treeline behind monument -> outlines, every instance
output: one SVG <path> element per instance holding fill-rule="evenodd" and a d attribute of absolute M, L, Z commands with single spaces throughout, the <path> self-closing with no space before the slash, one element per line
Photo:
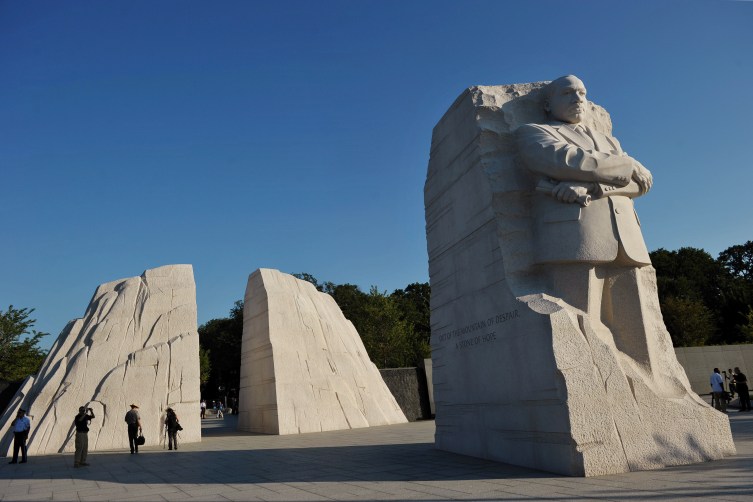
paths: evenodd
<path fill-rule="evenodd" d="M 744 244 L 732 246 L 724 251 L 715 259 L 702 249 L 687 247 L 674 251 L 659 249 L 651 253 L 651 260 L 656 270 L 660 302 L 664 321 L 676 347 L 753 343 L 753 240 Z M 414 283 L 388 294 L 372 287 L 368 293 L 351 284 L 320 283 L 315 277 L 305 273 L 294 275 L 310 282 L 319 290 L 332 295 L 346 317 L 355 325 L 373 362 L 380 368 L 415 366 L 430 354 L 429 283 Z M 239 386 L 243 314 L 243 304 L 239 300 L 231 309 L 228 317 L 211 320 L 199 327 L 201 380 L 204 393 L 209 398 L 236 394 Z M 0 383 L 5 389 L 1 401 L 7 401 L 24 378 L 37 372 L 47 353 L 38 346 L 42 337 L 48 334 L 34 331 L 33 309 L 9 307 L 6 311 L 0 310 Z"/>
<path fill-rule="evenodd" d="M 674 251 L 659 249 L 649 254 L 656 270 L 660 303 L 665 323 L 675 347 L 686 346 L 719 345 L 753 343 L 753 240 L 724 250 L 716 259 L 702 249 L 687 247 Z M 293 274 L 313 284 L 317 289 L 332 296 L 344 314 L 354 325 L 361 337 L 372 361 L 380 368 L 393 368 L 419 365 L 422 359 L 430 356 L 429 283 L 414 283 L 388 294 L 373 286 L 368 293 L 353 284 L 321 283 L 309 273 Z M 238 300 L 231 310 L 228 318 L 214 319 L 199 327 L 201 350 L 202 386 L 207 396 L 236 395 L 239 386 L 243 313 L 243 304 Z"/>
<path fill-rule="evenodd" d="M 372 361 L 380 368 L 414 367 L 430 356 L 429 283 L 414 283 L 388 294 L 380 291 L 374 286 L 367 292 L 352 284 L 337 285 L 331 282 L 320 283 L 314 276 L 306 273 L 292 274 L 313 284 L 319 291 L 332 295 L 345 317 L 354 324 Z M 210 399 L 237 395 L 240 381 L 241 346 L 243 323 L 243 301 L 237 301 L 231 310 L 229 318 L 213 319 L 199 327 L 202 389 L 204 395 Z"/>
<path fill-rule="evenodd" d="M 702 249 L 687 247 L 674 251 L 659 249 L 650 253 L 652 264 L 656 270 L 659 298 L 664 321 L 675 347 L 739 344 L 753 343 L 753 240 L 744 244 L 732 246 L 724 251 L 715 259 Z"/>

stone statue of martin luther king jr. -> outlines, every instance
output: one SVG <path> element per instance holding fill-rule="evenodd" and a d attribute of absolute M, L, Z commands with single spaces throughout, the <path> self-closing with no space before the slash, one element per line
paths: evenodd
<path fill-rule="evenodd" d="M 617 347 L 644 367 L 651 366 L 639 290 L 641 268 L 651 265 L 632 199 L 646 194 L 652 186 L 652 175 L 642 164 L 624 152 L 617 139 L 587 127 L 583 123 L 587 108 L 586 89 L 582 81 L 575 76 L 569 75 L 554 80 L 542 89 L 543 105 L 549 120 L 542 124 L 526 124 L 516 130 L 516 140 L 522 165 L 535 177 L 536 193 L 532 195 L 532 209 L 534 224 L 534 264 L 549 281 L 545 288 L 549 294 L 588 314 L 593 323 L 609 329 Z"/>

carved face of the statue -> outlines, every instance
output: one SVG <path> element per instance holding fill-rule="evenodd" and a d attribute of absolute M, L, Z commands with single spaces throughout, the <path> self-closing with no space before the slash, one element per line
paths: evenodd
<path fill-rule="evenodd" d="M 545 103 L 545 109 L 551 118 L 568 123 L 576 124 L 581 122 L 584 116 L 586 108 L 586 89 L 582 81 L 576 77 L 572 76 L 566 76 L 553 81 L 550 85 L 552 86 L 551 93 Z"/>

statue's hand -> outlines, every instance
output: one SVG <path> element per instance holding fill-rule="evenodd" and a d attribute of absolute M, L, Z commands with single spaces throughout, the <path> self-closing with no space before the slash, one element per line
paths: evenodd
<path fill-rule="evenodd" d="M 577 183 L 569 182 L 561 182 L 551 191 L 554 197 L 561 202 L 572 203 L 580 196 L 586 195 L 588 192 L 588 187 Z"/>
<path fill-rule="evenodd" d="M 651 189 L 653 182 L 653 178 L 651 172 L 646 168 L 639 162 L 633 158 L 633 171 L 632 178 L 640 187 L 641 191 L 641 195 L 645 194 Z"/>

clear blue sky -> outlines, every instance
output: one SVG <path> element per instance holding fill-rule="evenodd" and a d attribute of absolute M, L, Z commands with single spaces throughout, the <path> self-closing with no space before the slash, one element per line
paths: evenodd
<path fill-rule="evenodd" d="M 49 346 L 68 320 L 82 316 L 97 284 L 142 273 L 144 269 L 175 263 L 194 264 L 200 322 L 226 316 L 234 301 L 243 297 L 248 274 L 261 266 L 312 274 L 322 280 L 390 290 L 428 279 L 423 210 L 423 188 L 433 126 L 465 87 L 549 80 L 571 72 L 585 80 L 590 98 L 611 112 L 615 134 L 628 152 L 654 172 L 655 189 L 636 203 L 649 249 L 699 246 L 715 256 L 725 248 L 753 239 L 753 2 L 717 1 L 484 1 L 442 2 L 398 1 L 204 2 L 182 1 L 0 1 L 0 306 L 36 307 L 37 329 L 51 333 L 44 345 Z"/>

